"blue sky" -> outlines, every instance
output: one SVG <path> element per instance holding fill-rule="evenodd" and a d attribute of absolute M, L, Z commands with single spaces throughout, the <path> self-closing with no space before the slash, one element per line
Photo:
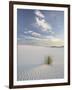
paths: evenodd
<path fill-rule="evenodd" d="M 60 11 L 48 10 L 38 10 L 34 9 L 36 10 L 28 9 L 17 9 L 17 40 L 18 44 L 25 44 L 38 45 L 42 45 L 55 46 L 60 45 L 58 46 L 64 45 L 64 11 Z"/>

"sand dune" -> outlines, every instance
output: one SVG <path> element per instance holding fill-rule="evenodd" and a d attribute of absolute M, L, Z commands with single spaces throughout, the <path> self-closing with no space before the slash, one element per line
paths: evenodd
<path fill-rule="evenodd" d="M 17 80 L 33 80 L 48 79 L 63 78 L 64 76 L 64 48 L 57 48 L 53 47 L 55 48 L 45 47 L 34 46 L 28 45 L 18 45 L 17 54 Z M 51 56 L 52 60 L 52 65 L 49 65 L 45 63 L 45 58 L 49 56 Z"/>

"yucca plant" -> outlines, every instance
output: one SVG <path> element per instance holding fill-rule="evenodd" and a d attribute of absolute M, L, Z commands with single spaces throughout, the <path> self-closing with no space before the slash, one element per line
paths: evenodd
<path fill-rule="evenodd" d="M 45 58 L 45 64 L 47 64 L 51 65 L 52 64 L 52 60 L 51 56 L 49 56 Z"/>

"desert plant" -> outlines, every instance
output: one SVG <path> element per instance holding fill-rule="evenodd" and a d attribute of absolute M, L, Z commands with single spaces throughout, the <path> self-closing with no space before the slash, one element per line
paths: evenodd
<path fill-rule="evenodd" d="M 51 65 L 52 64 L 52 60 L 51 56 L 49 56 L 45 58 L 45 64 L 47 64 Z"/>

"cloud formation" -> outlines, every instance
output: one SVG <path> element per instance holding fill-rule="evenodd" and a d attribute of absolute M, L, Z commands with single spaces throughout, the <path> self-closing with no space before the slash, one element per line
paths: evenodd
<path fill-rule="evenodd" d="M 42 14 L 42 12 L 38 10 L 36 10 L 35 13 L 35 20 L 36 22 L 35 23 L 36 25 L 39 29 L 40 30 L 42 31 L 39 31 L 44 33 L 45 32 L 49 32 L 49 35 L 42 35 L 41 33 L 33 31 L 34 30 L 28 30 L 27 28 L 25 32 L 24 30 L 24 34 L 28 34 L 30 36 L 26 37 L 25 35 L 26 40 L 28 38 L 30 40 L 35 40 L 33 41 L 37 40 L 36 43 L 38 42 L 39 43 L 43 44 L 44 46 L 44 44 L 48 46 L 48 45 L 51 46 L 60 46 L 64 45 L 64 41 L 60 39 L 55 37 L 55 32 L 53 32 L 52 27 L 49 23 L 49 22 L 46 21 L 44 14 Z M 33 43 L 33 42 L 32 41 L 32 43 Z"/>
<path fill-rule="evenodd" d="M 38 10 L 36 10 L 35 13 L 36 16 L 43 18 L 46 17 Z"/>
<path fill-rule="evenodd" d="M 37 10 L 35 12 L 35 16 L 36 24 L 40 29 L 41 31 L 46 32 L 50 32 L 53 36 L 55 34 L 52 30 L 52 26 L 45 20 L 45 16 L 44 15 L 41 11 Z"/>
<path fill-rule="evenodd" d="M 31 31 L 24 31 L 24 34 L 29 34 L 33 36 L 34 37 L 38 37 L 42 36 L 38 33 L 30 30 Z"/>
<path fill-rule="evenodd" d="M 32 32 L 32 36 L 40 37 L 40 34 L 35 32 Z"/>
<path fill-rule="evenodd" d="M 24 31 L 24 34 L 29 34 L 33 32 L 34 31 L 28 30 L 30 31 Z"/>
<path fill-rule="evenodd" d="M 39 17 L 35 17 L 36 21 L 36 24 L 40 27 L 42 31 L 50 31 L 51 32 L 52 31 L 52 27 L 48 24 L 49 23 L 44 20 L 46 19 L 40 19 Z"/>

